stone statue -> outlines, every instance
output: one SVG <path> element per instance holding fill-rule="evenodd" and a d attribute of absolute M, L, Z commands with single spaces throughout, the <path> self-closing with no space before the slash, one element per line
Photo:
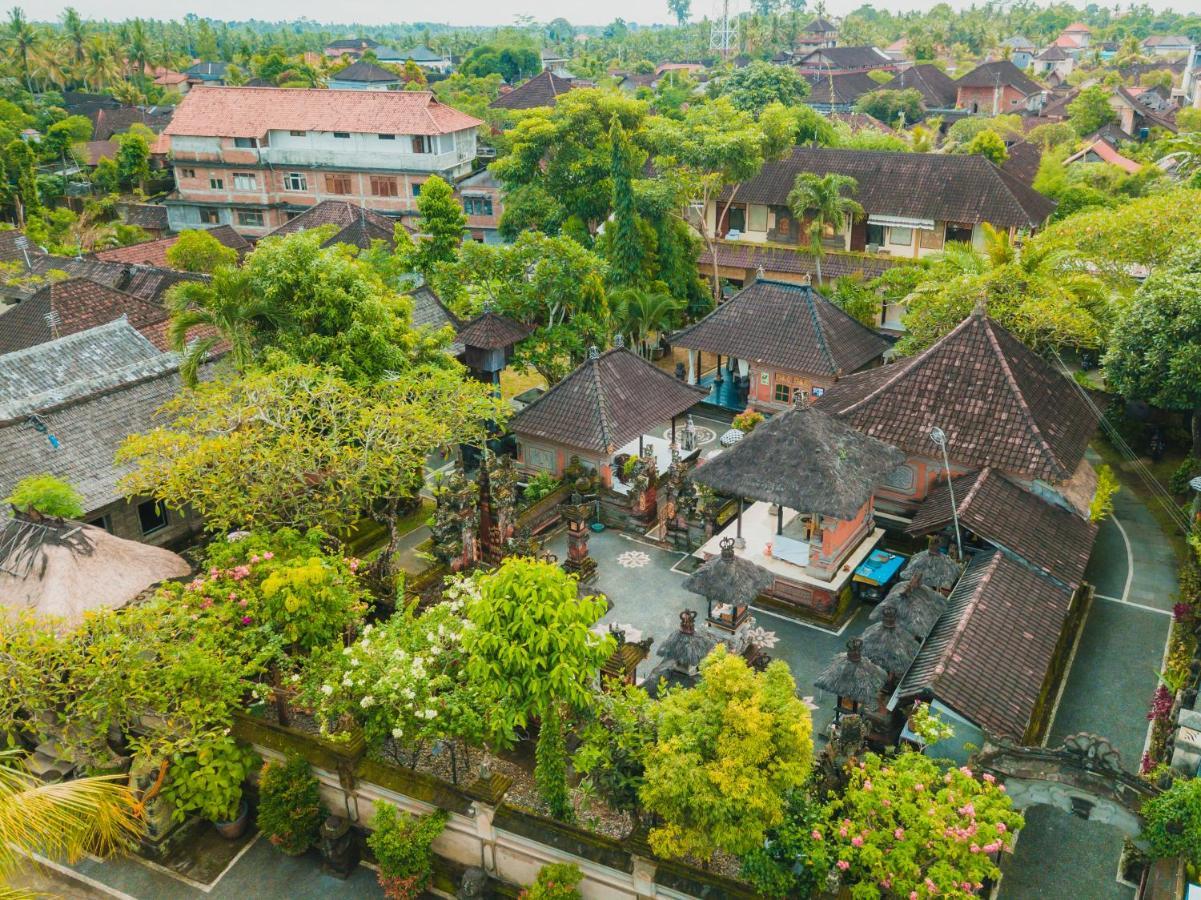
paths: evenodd
<path fill-rule="evenodd" d="M 349 820 L 332 814 L 323 823 L 320 831 L 319 846 L 323 861 L 322 870 L 327 874 L 345 880 L 355 871 L 359 861 L 359 846 L 351 827 Z"/>
<path fill-rule="evenodd" d="M 143 846 L 158 847 L 178 826 L 173 817 L 174 805 L 160 793 L 165 772 L 164 763 L 154 761 L 139 753 L 132 761 L 127 783 L 143 809 L 143 817 L 146 827 L 143 839 Z"/>
<path fill-rule="evenodd" d="M 460 900 L 484 900 L 493 896 L 489 878 L 485 870 L 479 867 L 473 866 L 466 869 L 461 879 L 456 896 Z"/>

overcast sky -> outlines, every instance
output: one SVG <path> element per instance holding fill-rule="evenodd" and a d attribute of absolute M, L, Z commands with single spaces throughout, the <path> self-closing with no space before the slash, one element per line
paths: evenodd
<path fill-rule="evenodd" d="M 666 0 L 609 0 L 600 4 L 592 0 L 459 0 L 439 4 L 403 2 L 394 5 L 371 0 L 342 0 L 334 5 L 324 0 L 207 0 L 202 5 L 193 0 L 53 0 L 49 3 L 17 0 L 31 18 L 44 21 L 58 16 L 66 6 L 74 6 L 86 18 L 118 20 L 125 18 L 181 18 L 190 12 L 215 19 L 234 20 L 256 19 L 271 21 L 304 17 L 319 21 L 360 22 L 374 25 L 400 21 L 426 21 L 435 19 L 456 25 L 489 25 L 512 24 L 516 15 L 531 15 L 536 21 L 547 21 L 560 15 L 575 24 L 604 24 L 618 17 L 645 25 L 670 21 Z M 896 11 L 931 8 L 937 0 L 887 0 L 876 5 Z M 826 0 L 827 13 L 840 16 L 861 5 L 863 0 Z M 720 6 L 719 0 L 693 0 L 692 10 L 694 19 L 713 14 Z M 1149 0 L 1156 9 L 1188 7 L 1193 0 L 1174 3 L 1170 0 Z M 732 0 L 732 7 L 746 9 L 750 0 Z M 1082 7 L 1086 0 L 1076 0 Z"/>

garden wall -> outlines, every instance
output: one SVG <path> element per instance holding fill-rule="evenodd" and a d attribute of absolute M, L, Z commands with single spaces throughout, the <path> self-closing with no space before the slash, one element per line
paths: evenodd
<path fill-rule="evenodd" d="M 508 780 L 496 774 L 463 787 L 403 767 L 367 758 L 361 741 L 340 745 L 301 731 L 239 714 L 232 732 L 267 760 L 281 759 L 288 750 L 298 753 L 309 761 L 320 783 L 323 802 L 330 812 L 346 816 L 361 828 L 370 829 L 375 801 L 384 800 L 409 813 L 424 814 L 440 807 L 450 813 L 446 828 L 433 845 L 441 858 L 463 867 L 479 866 L 495 879 L 515 885 L 532 884 L 541 866 L 562 861 L 578 865 L 584 876 L 579 890 L 590 900 L 631 900 L 635 898 L 754 898 L 747 886 L 680 863 L 657 860 L 638 836 L 619 841 L 504 804 Z"/>

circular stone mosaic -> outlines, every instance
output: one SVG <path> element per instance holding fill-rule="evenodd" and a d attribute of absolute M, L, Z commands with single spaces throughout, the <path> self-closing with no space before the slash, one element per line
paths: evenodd
<path fill-rule="evenodd" d="M 695 434 L 696 446 L 705 446 L 717 440 L 717 434 L 713 429 L 703 426 L 696 426 L 694 430 Z M 683 444 L 685 427 L 677 423 L 676 434 L 676 439 L 678 443 Z M 661 435 L 666 441 L 671 441 L 671 427 L 666 427 Z"/>

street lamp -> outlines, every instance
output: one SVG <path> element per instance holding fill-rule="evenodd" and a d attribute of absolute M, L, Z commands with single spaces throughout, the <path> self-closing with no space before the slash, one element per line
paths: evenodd
<path fill-rule="evenodd" d="M 964 560 L 960 529 L 958 520 L 957 509 L 947 451 L 947 436 L 941 428 L 934 426 L 929 433 L 929 437 L 941 449 L 950 497 L 952 515 L 955 533 L 956 543 L 959 559 Z"/>

